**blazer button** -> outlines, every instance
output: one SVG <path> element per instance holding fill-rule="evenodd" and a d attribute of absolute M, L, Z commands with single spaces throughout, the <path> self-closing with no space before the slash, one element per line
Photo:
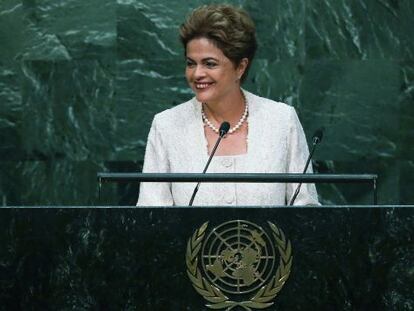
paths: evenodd
<path fill-rule="evenodd" d="M 233 203 L 235 199 L 233 195 L 227 195 L 225 199 L 225 200 L 227 204 L 231 204 Z"/>
<path fill-rule="evenodd" d="M 222 165 L 225 167 L 231 167 L 232 165 L 233 164 L 231 159 L 222 159 Z"/>

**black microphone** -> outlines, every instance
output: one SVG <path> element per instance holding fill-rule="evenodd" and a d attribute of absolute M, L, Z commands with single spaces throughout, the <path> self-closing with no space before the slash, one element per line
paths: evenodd
<path fill-rule="evenodd" d="M 307 159 L 303 173 L 304 174 L 305 174 L 309 165 L 317 145 L 321 142 L 323 137 L 323 133 L 325 129 L 326 128 L 322 127 L 318 129 L 317 129 L 314 134 L 312 138 L 312 148 L 310 153 Z M 292 206 L 298 195 L 299 194 L 302 183 L 299 183 L 291 200 L 288 206 Z"/>
<path fill-rule="evenodd" d="M 325 129 L 326 128 L 322 127 L 318 129 L 317 129 L 314 134 L 312 139 L 313 145 L 317 145 L 318 144 L 322 141 L 323 135 L 323 133 Z"/>
<path fill-rule="evenodd" d="M 228 132 L 230 128 L 230 126 L 229 122 L 224 121 L 220 126 L 219 131 L 219 137 L 216 142 L 215 146 L 213 148 L 209 158 L 205 167 L 202 173 L 206 173 L 207 170 L 214 155 L 219 144 L 221 140 Z M 200 184 L 200 182 L 198 182 L 194 190 L 188 206 L 192 206 L 194 200 L 199 188 Z"/>

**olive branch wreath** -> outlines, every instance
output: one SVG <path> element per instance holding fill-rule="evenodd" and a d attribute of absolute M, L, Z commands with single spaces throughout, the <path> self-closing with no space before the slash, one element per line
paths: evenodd
<path fill-rule="evenodd" d="M 261 287 L 253 297 L 247 301 L 238 302 L 230 300 L 220 289 L 209 282 L 203 277 L 198 267 L 198 255 L 201 249 L 202 244 L 208 224 L 206 221 L 201 227 L 194 232 L 193 236 L 189 239 L 187 244 L 186 259 L 187 273 L 192 283 L 195 290 L 206 300 L 211 303 L 206 305 L 208 308 L 217 310 L 226 308 L 226 311 L 228 311 L 238 306 L 242 307 L 245 311 L 252 311 L 252 308 L 257 309 L 263 309 L 269 307 L 274 304 L 273 300 L 281 290 L 290 275 L 292 263 L 292 251 L 290 241 L 286 239 L 284 232 L 271 222 L 268 222 L 277 246 L 280 256 L 279 265 L 275 274 L 268 284 Z"/>

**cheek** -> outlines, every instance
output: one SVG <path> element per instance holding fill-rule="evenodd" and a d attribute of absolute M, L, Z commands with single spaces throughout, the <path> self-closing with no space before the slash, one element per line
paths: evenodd
<path fill-rule="evenodd" d="M 185 74 L 187 81 L 190 81 L 191 79 L 192 73 L 191 69 L 186 68 L 185 73 Z"/>

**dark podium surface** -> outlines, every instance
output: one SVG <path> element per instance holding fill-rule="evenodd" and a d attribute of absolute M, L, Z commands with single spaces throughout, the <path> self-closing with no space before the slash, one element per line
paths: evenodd
<path fill-rule="evenodd" d="M 414 310 L 414 206 L 325 206 L 321 207 L 192 207 L 145 208 L 127 207 L 13 207 L 0 209 L 0 306 L 0 310 L 210 310 L 205 306 L 206 302 L 194 289 L 186 271 L 186 257 L 187 241 L 202 224 L 209 221 L 209 230 L 231 220 L 245 220 L 267 228 L 269 221 L 277 225 L 291 242 L 293 259 L 291 274 L 269 310 Z M 244 310 L 238 307 L 231 310 Z"/>

